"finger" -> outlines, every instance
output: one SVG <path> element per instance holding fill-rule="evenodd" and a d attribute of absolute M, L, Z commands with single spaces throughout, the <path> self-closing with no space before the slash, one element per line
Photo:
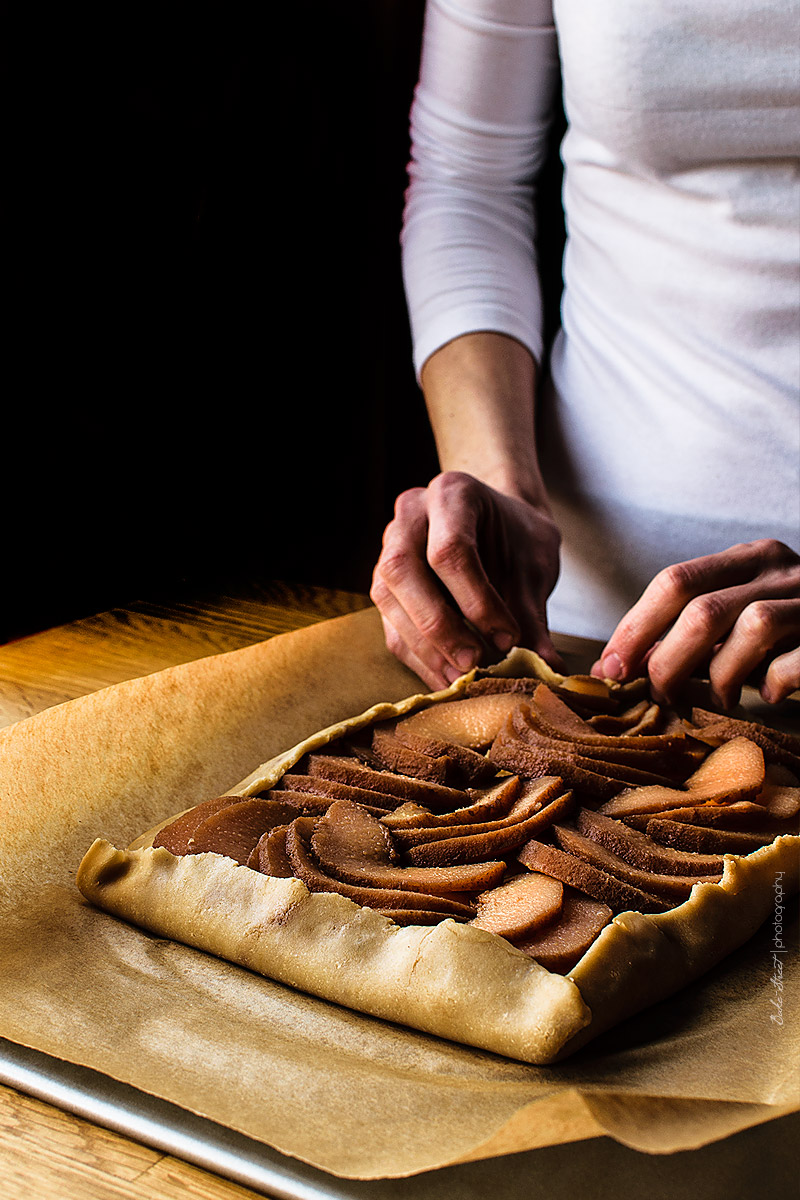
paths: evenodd
<path fill-rule="evenodd" d="M 462 638 L 462 661 L 469 664 L 462 668 L 459 662 L 453 663 L 411 618 L 392 592 L 388 589 L 376 573 L 370 596 L 380 611 L 385 626 L 389 625 L 401 649 L 397 649 L 387 640 L 390 650 L 409 666 L 409 655 L 421 669 L 413 668 L 430 686 L 443 687 L 476 664 L 480 651 L 470 645 L 463 645 L 466 639 Z M 430 610 L 427 618 L 431 628 L 435 628 Z M 435 602 L 442 603 L 441 595 L 434 595 Z"/>
<path fill-rule="evenodd" d="M 382 617 L 384 633 L 387 649 L 401 662 L 419 677 L 431 690 L 435 691 L 447 686 L 447 682 L 439 675 L 431 671 L 426 663 L 413 653 L 407 644 L 387 618 Z"/>
<path fill-rule="evenodd" d="M 753 596 L 752 588 L 727 588 L 726 590 L 699 595 L 686 605 L 665 637 L 652 648 L 646 657 L 648 674 L 654 699 L 661 701 L 672 699 L 681 686 L 703 664 L 709 661 L 716 644 L 727 637 Z"/>
<path fill-rule="evenodd" d="M 658 573 L 647 587 L 640 598 L 618 624 L 601 655 L 601 674 L 616 680 L 630 678 L 641 670 L 648 651 L 662 637 L 691 601 L 705 594 L 736 588 L 760 577 L 761 587 L 751 598 L 778 593 L 789 587 L 783 575 L 787 562 L 797 558 L 783 543 L 765 540 L 735 546 L 719 554 L 704 556 L 669 566 Z"/>
<path fill-rule="evenodd" d="M 544 603 L 536 600 L 532 595 L 525 599 L 524 597 L 519 610 L 527 615 L 520 620 L 521 632 L 520 644 L 536 652 L 555 670 L 561 672 L 566 671 L 566 665 L 553 641 L 549 630 Z"/>
<path fill-rule="evenodd" d="M 428 534 L 427 508 L 419 488 L 398 498 L 396 519 L 386 528 L 383 548 L 376 567 L 371 595 L 374 602 L 396 628 L 413 653 L 433 671 L 439 672 L 442 658 L 460 674 L 478 664 L 482 651 L 480 640 L 467 626 L 440 587 L 425 558 Z"/>
<path fill-rule="evenodd" d="M 431 485 L 427 550 L 427 561 L 467 620 L 503 653 L 520 639 L 520 628 L 510 609 L 490 581 L 481 558 L 478 545 L 478 532 L 482 516 L 481 495 L 462 481 L 461 477 L 441 476 Z"/>
<path fill-rule="evenodd" d="M 741 612 L 729 635 L 711 660 L 709 675 L 715 698 L 722 708 L 730 708 L 738 701 L 742 686 L 750 676 L 763 669 L 776 650 L 787 646 L 792 647 L 800 638 L 800 599 L 758 600 L 746 606 Z M 779 667 L 771 677 L 777 686 L 782 671 Z"/>
<path fill-rule="evenodd" d="M 785 699 L 800 688 L 800 646 L 774 658 L 768 668 L 760 690 L 763 699 L 769 703 L 775 704 Z"/>

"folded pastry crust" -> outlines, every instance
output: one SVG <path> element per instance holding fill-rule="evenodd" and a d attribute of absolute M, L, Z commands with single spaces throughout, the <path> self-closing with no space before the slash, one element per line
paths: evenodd
<path fill-rule="evenodd" d="M 219 956 L 282 983 L 367 1014 L 530 1063 L 546 1064 L 564 1057 L 607 1028 L 678 990 L 746 941 L 774 910 L 777 885 L 786 896 L 797 889 L 800 866 L 800 837 L 786 835 L 748 856 L 727 855 L 719 883 L 696 883 L 684 904 L 653 916 L 629 911 L 617 915 L 567 976 L 553 973 L 497 935 L 447 918 L 432 926 L 400 926 L 377 912 L 334 893 L 311 893 L 300 880 L 271 878 L 214 852 L 178 857 L 151 843 L 159 829 L 173 820 L 176 814 L 122 850 L 99 838 L 84 856 L 77 877 L 78 888 L 92 904 L 150 931 Z M 273 786 L 305 756 L 346 734 L 462 695 L 475 673 L 470 673 L 442 692 L 411 697 L 397 704 L 382 704 L 320 732 L 257 769 L 229 794 L 250 797 Z M 508 676 L 536 676 L 547 682 L 562 682 L 536 655 L 518 649 L 489 673 Z"/>

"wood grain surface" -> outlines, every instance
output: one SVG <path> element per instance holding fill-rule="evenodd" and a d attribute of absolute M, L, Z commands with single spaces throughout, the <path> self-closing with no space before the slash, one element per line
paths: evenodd
<path fill-rule="evenodd" d="M 244 585 L 233 594 L 210 595 L 169 604 L 141 601 L 0 646 L 0 725 L 8 725 L 56 704 L 128 679 L 212 654 L 229 651 L 370 605 L 366 595 L 287 585 Z M 0 1085 L 0 1192 L 5 1200 L 237 1200 L 256 1196 L 254 1192 L 19 1092 Z"/>
<path fill-rule="evenodd" d="M 256 1197 L 256 1193 L 9 1088 L 0 1086 L 0 1187 L 4 1200 L 150 1200 L 244 1200 Z"/>
<path fill-rule="evenodd" d="M 348 592 L 283 584 L 257 585 L 244 585 L 233 594 L 215 594 L 167 604 L 142 600 L 0 646 L 0 728 L 59 703 L 126 680 L 209 655 L 235 650 L 279 634 L 369 606 L 368 597 Z"/>

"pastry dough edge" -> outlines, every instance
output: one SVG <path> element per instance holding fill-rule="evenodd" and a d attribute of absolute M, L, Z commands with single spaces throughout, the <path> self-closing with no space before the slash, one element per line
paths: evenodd
<path fill-rule="evenodd" d="M 784 836 L 747 856 L 728 855 L 720 884 L 697 884 L 686 902 L 663 914 L 622 913 L 614 918 L 567 977 L 551 973 L 498 936 L 448 919 L 430 927 L 399 927 L 380 914 L 333 893 L 310 893 L 301 881 L 270 879 L 215 853 L 178 858 L 151 844 L 157 830 L 175 819 L 175 813 L 121 850 L 100 838 L 87 850 L 76 877 L 79 889 L 92 904 L 151 931 L 217 955 L 277 981 L 368 1014 L 539 1065 L 563 1059 L 603 1031 L 680 989 L 748 940 L 769 915 L 778 871 L 787 896 L 799 889 L 800 837 Z M 355 717 L 334 723 L 259 766 L 226 794 L 248 796 L 271 787 L 303 757 L 349 731 L 461 696 L 471 680 L 480 675 L 532 675 L 554 683 L 562 679 L 533 652 L 515 647 L 499 665 L 465 674 L 441 692 L 416 694 L 397 703 L 378 703 Z"/>
<path fill-rule="evenodd" d="M 726 854 L 722 878 L 719 883 L 698 883 L 692 889 L 689 898 L 680 905 L 661 914 L 621 913 L 604 929 L 570 974 L 593 1013 L 591 1022 L 564 1046 L 558 1057 L 566 1057 L 600 1033 L 632 1015 L 664 999 L 705 973 L 730 953 L 745 944 L 775 910 L 778 886 L 786 899 L 800 890 L 800 836 L 782 834 L 769 844 L 747 855 Z"/>
<path fill-rule="evenodd" d="M 591 1015 L 573 981 L 553 974 L 497 936 L 448 919 L 435 926 L 400 927 L 382 915 L 335 893 L 310 893 L 300 880 L 270 878 L 215 853 L 178 857 L 161 848 L 121 850 L 98 838 L 84 857 L 76 877 L 80 891 L 92 904 L 161 936 L 196 947 L 292 987 L 371 1015 L 527 1062 L 546 1063 L 589 1021 Z"/>

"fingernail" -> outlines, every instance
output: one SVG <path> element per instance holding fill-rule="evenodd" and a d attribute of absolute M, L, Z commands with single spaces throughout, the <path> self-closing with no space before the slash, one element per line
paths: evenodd
<path fill-rule="evenodd" d="M 464 673 L 450 664 L 446 664 L 442 672 L 448 684 L 452 684 L 457 679 Z"/>
<path fill-rule="evenodd" d="M 613 680 L 620 680 L 624 673 L 623 665 L 618 655 L 612 651 L 602 657 L 601 662 L 602 671 L 604 676 Z"/>
<path fill-rule="evenodd" d="M 459 650 L 454 654 L 455 662 L 460 669 L 460 673 L 464 673 L 470 670 L 476 665 L 478 658 L 478 653 L 472 648 L 467 647 Z"/>
<path fill-rule="evenodd" d="M 509 631 L 498 631 L 493 634 L 494 645 L 500 652 L 505 653 L 509 651 L 514 644 L 515 640 L 514 636 Z"/>

